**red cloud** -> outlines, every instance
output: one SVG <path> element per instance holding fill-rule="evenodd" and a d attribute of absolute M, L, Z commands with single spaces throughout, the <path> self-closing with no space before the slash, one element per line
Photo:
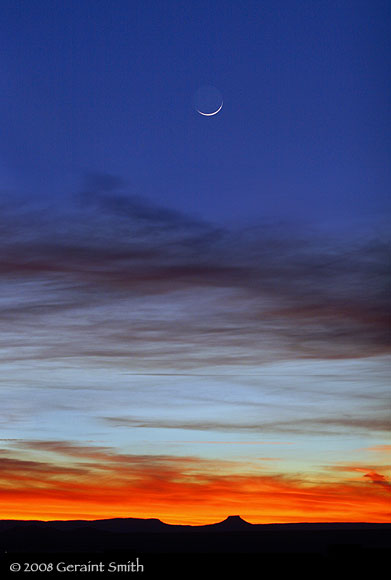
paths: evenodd
<path fill-rule="evenodd" d="M 112 449 L 81 446 L 58 442 L 28 444 L 36 453 L 51 450 L 54 459 L 46 464 L 32 460 L 2 459 L 3 478 L 0 482 L 2 497 L 0 518 L 57 519 L 115 517 L 157 517 L 170 523 L 187 523 L 196 524 L 217 521 L 232 513 L 239 513 L 252 523 L 281 522 L 330 522 L 351 521 L 388 522 L 389 500 L 384 478 L 376 472 L 367 470 L 366 476 L 379 485 L 369 485 L 365 481 L 351 482 L 319 479 L 310 483 L 301 477 L 292 478 L 279 473 L 261 474 L 254 468 L 235 463 L 204 460 L 194 457 L 127 455 L 115 453 Z"/>

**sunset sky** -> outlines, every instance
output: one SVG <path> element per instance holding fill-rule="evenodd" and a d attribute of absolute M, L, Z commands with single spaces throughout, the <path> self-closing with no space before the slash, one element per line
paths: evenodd
<path fill-rule="evenodd" d="M 389 309 L 390 125 L 388 73 L 391 53 L 389 36 L 390 6 L 380 0 L 212 2 L 3 0 L 0 28 L 0 186 L 0 327 L 1 387 L 0 518 L 35 519 L 158 518 L 168 523 L 210 524 L 236 513 L 252 523 L 287 522 L 391 522 Z M 215 117 L 203 117 L 194 110 L 194 95 L 203 84 L 218 88 L 225 103 Z"/>

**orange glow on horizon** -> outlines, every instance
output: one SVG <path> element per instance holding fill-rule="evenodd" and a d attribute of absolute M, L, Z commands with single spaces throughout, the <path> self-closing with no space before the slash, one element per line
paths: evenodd
<path fill-rule="evenodd" d="M 249 473 L 238 472 L 228 464 L 186 457 L 162 456 L 127 456 L 90 448 L 66 448 L 74 457 L 71 466 L 9 458 L 2 458 L 4 480 L 0 480 L 1 498 L 0 519 L 38 519 L 42 520 L 99 519 L 118 517 L 157 518 L 167 523 L 198 525 L 218 522 L 230 515 L 238 514 L 251 523 L 340 522 L 390 522 L 390 485 L 385 476 L 360 466 L 347 468 L 361 474 L 356 482 L 333 474 L 327 482 L 323 473 L 316 482 L 277 473 L 267 473 L 263 470 Z"/>

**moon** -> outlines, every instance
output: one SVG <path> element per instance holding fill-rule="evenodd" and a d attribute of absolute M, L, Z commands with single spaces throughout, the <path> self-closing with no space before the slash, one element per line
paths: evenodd
<path fill-rule="evenodd" d="M 205 116 L 213 116 L 219 113 L 223 106 L 223 101 L 222 101 L 219 107 L 216 111 L 209 113 L 205 113 L 201 111 L 198 109 L 196 109 L 199 114 Z"/>
<path fill-rule="evenodd" d="M 209 117 L 217 115 L 221 110 L 223 106 L 223 97 L 221 93 L 215 86 L 210 85 L 200 86 L 194 96 L 194 108 L 197 113 L 203 116 Z"/>

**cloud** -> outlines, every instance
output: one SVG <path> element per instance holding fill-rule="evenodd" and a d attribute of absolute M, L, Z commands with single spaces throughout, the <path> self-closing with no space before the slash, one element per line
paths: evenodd
<path fill-rule="evenodd" d="M 391 445 L 385 444 L 383 445 L 379 445 L 363 448 L 370 451 L 379 452 L 391 452 Z"/>
<path fill-rule="evenodd" d="M 184 456 L 179 457 L 171 455 L 150 455 L 120 453 L 109 446 L 81 445 L 73 442 L 55 441 L 35 441 L 19 441 L 15 446 L 19 449 L 24 449 L 40 453 L 45 452 L 55 457 L 60 456 L 71 458 L 73 465 L 87 467 L 91 470 L 109 470 L 113 469 L 124 474 L 139 471 L 152 472 L 156 470 L 167 475 L 172 470 L 176 470 L 178 465 L 186 468 L 189 472 L 194 469 L 198 470 L 201 465 L 204 472 L 210 469 L 215 470 L 217 465 L 222 470 L 233 466 L 232 462 L 225 460 L 218 461 Z"/>
<path fill-rule="evenodd" d="M 205 441 L 197 439 L 196 444 L 211 444 L 216 445 L 214 444 L 233 445 L 291 445 L 295 442 L 290 442 L 260 441 L 218 441 L 220 440 L 214 441 Z M 181 443 L 194 443 L 194 441 L 179 441 Z M 174 442 L 178 443 L 178 441 L 178 440 Z"/>
<path fill-rule="evenodd" d="M 0 265 L 3 299 L 0 305 L 0 319 L 13 353 L 6 356 L 9 361 L 32 357 L 39 360 L 61 357 L 99 357 L 105 360 L 127 358 L 131 351 L 137 363 L 160 368 L 196 368 L 202 362 L 209 365 L 256 364 L 271 360 L 291 358 L 356 358 L 383 354 L 389 350 L 389 293 L 387 289 L 387 245 L 381 236 L 357 239 L 328 239 L 308 230 L 278 225 L 238 231 L 219 228 L 171 209 L 163 208 L 127 192 L 120 180 L 111 176 L 91 176 L 82 193 L 61 207 L 43 208 L 4 206 L 0 214 L 0 241 L 3 250 Z M 33 340 L 31 330 L 39 326 L 41 341 Z M 35 344 L 32 350 L 20 348 L 25 345 Z"/>
<path fill-rule="evenodd" d="M 17 460 L 11 456 L 6 458 L 7 482 L 0 481 L 2 490 L 2 517 L 7 517 L 11 509 L 14 518 L 23 512 L 23 518 L 55 519 L 62 516 L 95 518 L 100 517 L 158 517 L 172 523 L 204 523 L 216 521 L 232 513 L 239 513 L 251 522 L 344 521 L 387 521 L 388 500 L 381 476 L 368 472 L 380 485 L 371 485 L 364 481 L 352 482 L 329 480 L 322 474 L 312 481 L 300 474 L 284 475 L 276 471 L 262 472 L 255 466 L 232 462 L 216 462 L 194 456 L 146 455 L 126 455 L 111 448 L 57 441 L 24 441 L 15 446 L 13 454 L 47 453 L 45 462 L 32 459 Z M 68 459 L 72 457 L 72 469 L 68 469 Z"/>
<path fill-rule="evenodd" d="M 390 421 L 388 417 L 376 417 L 358 418 L 346 416 L 342 417 L 321 417 L 303 418 L 297 417 L 293 420 L 287 421 L 272 421 L 242 422 L 234 421 L 230 422 L 216 421 L 193 421 L 154 419 L 142 419 L 134 417 L 119 416 L 115 417 L 104 417 L 103 420 L 112 426 L 118 427 L 172 429 L 225 432 L 239 432 L 297 434 L 304 434 L 313 436 L 322 435 L 339 435 L 347 430 L 361 432 L 373 431 L 388 432 L 390 427 Z"/>
<path fill-rule="evenodd" d="M 338 464 L 331 466 L 327 466 L 327 469 L 344 472 L 365 473 L 362 477 L 367 478 L 375 485 L 379 485 L 385 488 L 391 492 L 391 481 L 388 480 L 387 477 L 380 473 L 381 470 L 388 470 L 388 466 L 370 466 L 366 465 L 346 464 Z"/>
<path fill-rule="evenodd" d="M 380 485 L 390 489 L 391 492 L 391 482 L 388 482 L 385 476 L 374 471 L 370 471 L 363 476 L 366 477 L 370 479 L 374 484 Z"/>
<path fill-rule="evenodd" d="M 12 480 L 22 478 L 28 474 L 29 478 L 38 481 L 42 480 L 42 474 L 44 474 L 46 479 L 53 475 L 68 475 L 70 474 L 78 476 L 85 473 L 85 469 L 68 466 L 69 467 L 54 466 L 50 463 L 32 460 L 25 460 L 9 457 L 0 457 L 0 477 L 8 476 Z"/>

